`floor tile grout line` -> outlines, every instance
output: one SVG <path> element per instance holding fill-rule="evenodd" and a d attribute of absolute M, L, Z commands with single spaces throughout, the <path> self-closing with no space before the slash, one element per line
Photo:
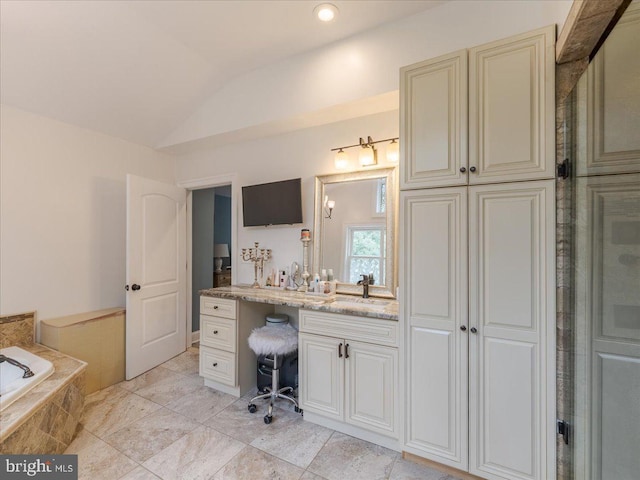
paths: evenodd
<path fill-rule="evenodd" d="M 328 442 L 329 442 L 336 432 L 336 430 L 330 429 L 332 432 L 322 446 L 318 451 L 311 461 L 310 461 L 308 466 L 306 467 L 305 472 L 308 471 L 312 474 L 317 475 L 312 471 L 308 470 L 309 468 L 313 463 L 313 462 L 318 456 L 323 449 L 324 449 Z M 323 427 L 326 428 L 328 427 Z"/>

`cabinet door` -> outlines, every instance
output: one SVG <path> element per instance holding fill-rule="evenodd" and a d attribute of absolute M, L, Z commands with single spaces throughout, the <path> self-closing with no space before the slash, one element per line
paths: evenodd
<path fill-rule="evenodd" d="M 299 333 L 300 404 L 302 409 L 313 412 L 342 421 L 344 417 L 343 407 L 344 389 L 344 370 L 343 357 L 339 357 L 344 354 L 344 341 L 335 338 L 303 333 Z"/>
<path fill-rule="evenodd" d="M 577 149 L 577 172 L 578 176 L 636 172 L 640 171 L 640 133 L 638 129 L 640 106 L 640 92 L 637 86 L 640 73 L 640 56 L 637 49 L 640 44 L 640 4 L 636 3 L 630 5 L 589 66 L 587 78 L 587 94 L 585 103 L 582 87 L 579 89 L 578 120 L 579 145 L 587 144 L 586 159 L 583 151 Z M 584 121 L 584 106 L 586 102 L 586 129 L 580 126 Z"/>
<path fill-rule="evenodd" d="M 470 437 L 470 472 L 484 478 L 518 480 L 555 478 L 555 449 L 554 426 L 555 398 L 555 241 L 554 180 L 471 187 L 469 193 L 470 268 L 469 327 L 478 331 L 469 333 L 469 398 L 473 400 L 469 407 Z"/>
<path fill-rule="evenodd" d="M 404 450 L 462 470 L 467 470 L 467 444 L 468 434 L 467 411 L 467 371 L 468 333 L 467 326 L 467 186 L 418 192 L 402 192 L 401 217 L 404 225 L 401 253 L 401 272 L 404 288 L 402 301 L 403 315 L 407 322 L 406 430 Z"/>
<path fill-rule="evenodd" d="M 467 175 L 459 170 L 467 168 L 467 50 L 462 50 L 457 52 L 406 67 L 401 69 L 400 104 L 401 158 L 400 169 L 401 189 L 422 188 L 432 186 L 459 185 L 467 184 Z"/>
<path fill-rule="evenodd" d="M 398 425 L 397 416 L 399 411 L 398 398 L 398 349 L 346 340 L 345 353 L 346 415 L 346 421 L 351 424 L 386 435 L 398 438 Z"/>
<path fill-rule="evenodd" d="M 554 178 L 555 154 L 555 25 L 471 49 L 469 55 L 469 183 L 473 184 Z"/>

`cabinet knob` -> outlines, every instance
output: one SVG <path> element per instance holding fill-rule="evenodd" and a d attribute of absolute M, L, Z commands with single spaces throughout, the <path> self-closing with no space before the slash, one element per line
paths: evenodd
<path fill-rule="evenodd" d="M 460 171 L 461 173 L 465 173 L 466 172 L 466 168 L 464 167 L 460 167 Z"/>
<path fill-rule="evenodd" d="M 462 331 L 466 331 L 467 329 L 467 327 L 465 325 L 461 325 L 463 326 L 460 326 L 460 330 Z"/>
<path fill-rule="evenodd" d="M 471 333 L 475 333 L 473 334 L 477 333 L 477 328 L 475 327 L 473 327 L 470 329 Z"/>
<path fill-rule="evenodd" d="M 471 166 L 469 169 L 471 173 L 476 172 L 476 167 L 474 166 Z"/>
<path fill-rule="evenodd" d="M 214 366 L 212 367 L 217 367 L 218 363 L 217 362 L 212 364 Z"/>
<path fill-rule="evenodd" d="M 213 309 L 216 310 L 219 308 L 218 305 L 214 305 Z"/>
<path fill-rule="evenodd" d="M 214 330 L 213 333 L 215 335 L 219 334 L 218 333 L 218 330 Z"/>

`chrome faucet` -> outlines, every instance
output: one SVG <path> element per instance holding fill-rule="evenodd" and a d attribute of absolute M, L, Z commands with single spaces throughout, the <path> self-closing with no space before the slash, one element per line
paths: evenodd
<path fill-rule="evenodd" d="M 16 360 L 6 356 L 0 354 L 0 363 L 4 362 L 5 361 L 23 370 L 24 372 L 22 379 L 23 378 L 28 378 L 34 376 L 34 374 L 30 369 L 29 367 L 21 363 Z"/>
<path fill-rule="evenodd" d="M 361 283 L 363 287 L 363 294 L 362 298 L 368 298 L 369 296 L 369 284 L 370 276 L 366 274 L 362 274 L 362 280 L 357 283 Z"/>

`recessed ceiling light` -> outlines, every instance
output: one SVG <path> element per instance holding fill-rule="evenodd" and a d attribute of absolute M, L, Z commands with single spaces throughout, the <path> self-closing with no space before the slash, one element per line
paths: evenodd
<path fill-rule="evenodd" d="M 333 20 L 337 16 L 338 10 L 336 6 L 328 3 L 324 3 L 319 5 L 314 8 L 314 14 L 320 21 L 325 22 L 329 22 Z"/>

